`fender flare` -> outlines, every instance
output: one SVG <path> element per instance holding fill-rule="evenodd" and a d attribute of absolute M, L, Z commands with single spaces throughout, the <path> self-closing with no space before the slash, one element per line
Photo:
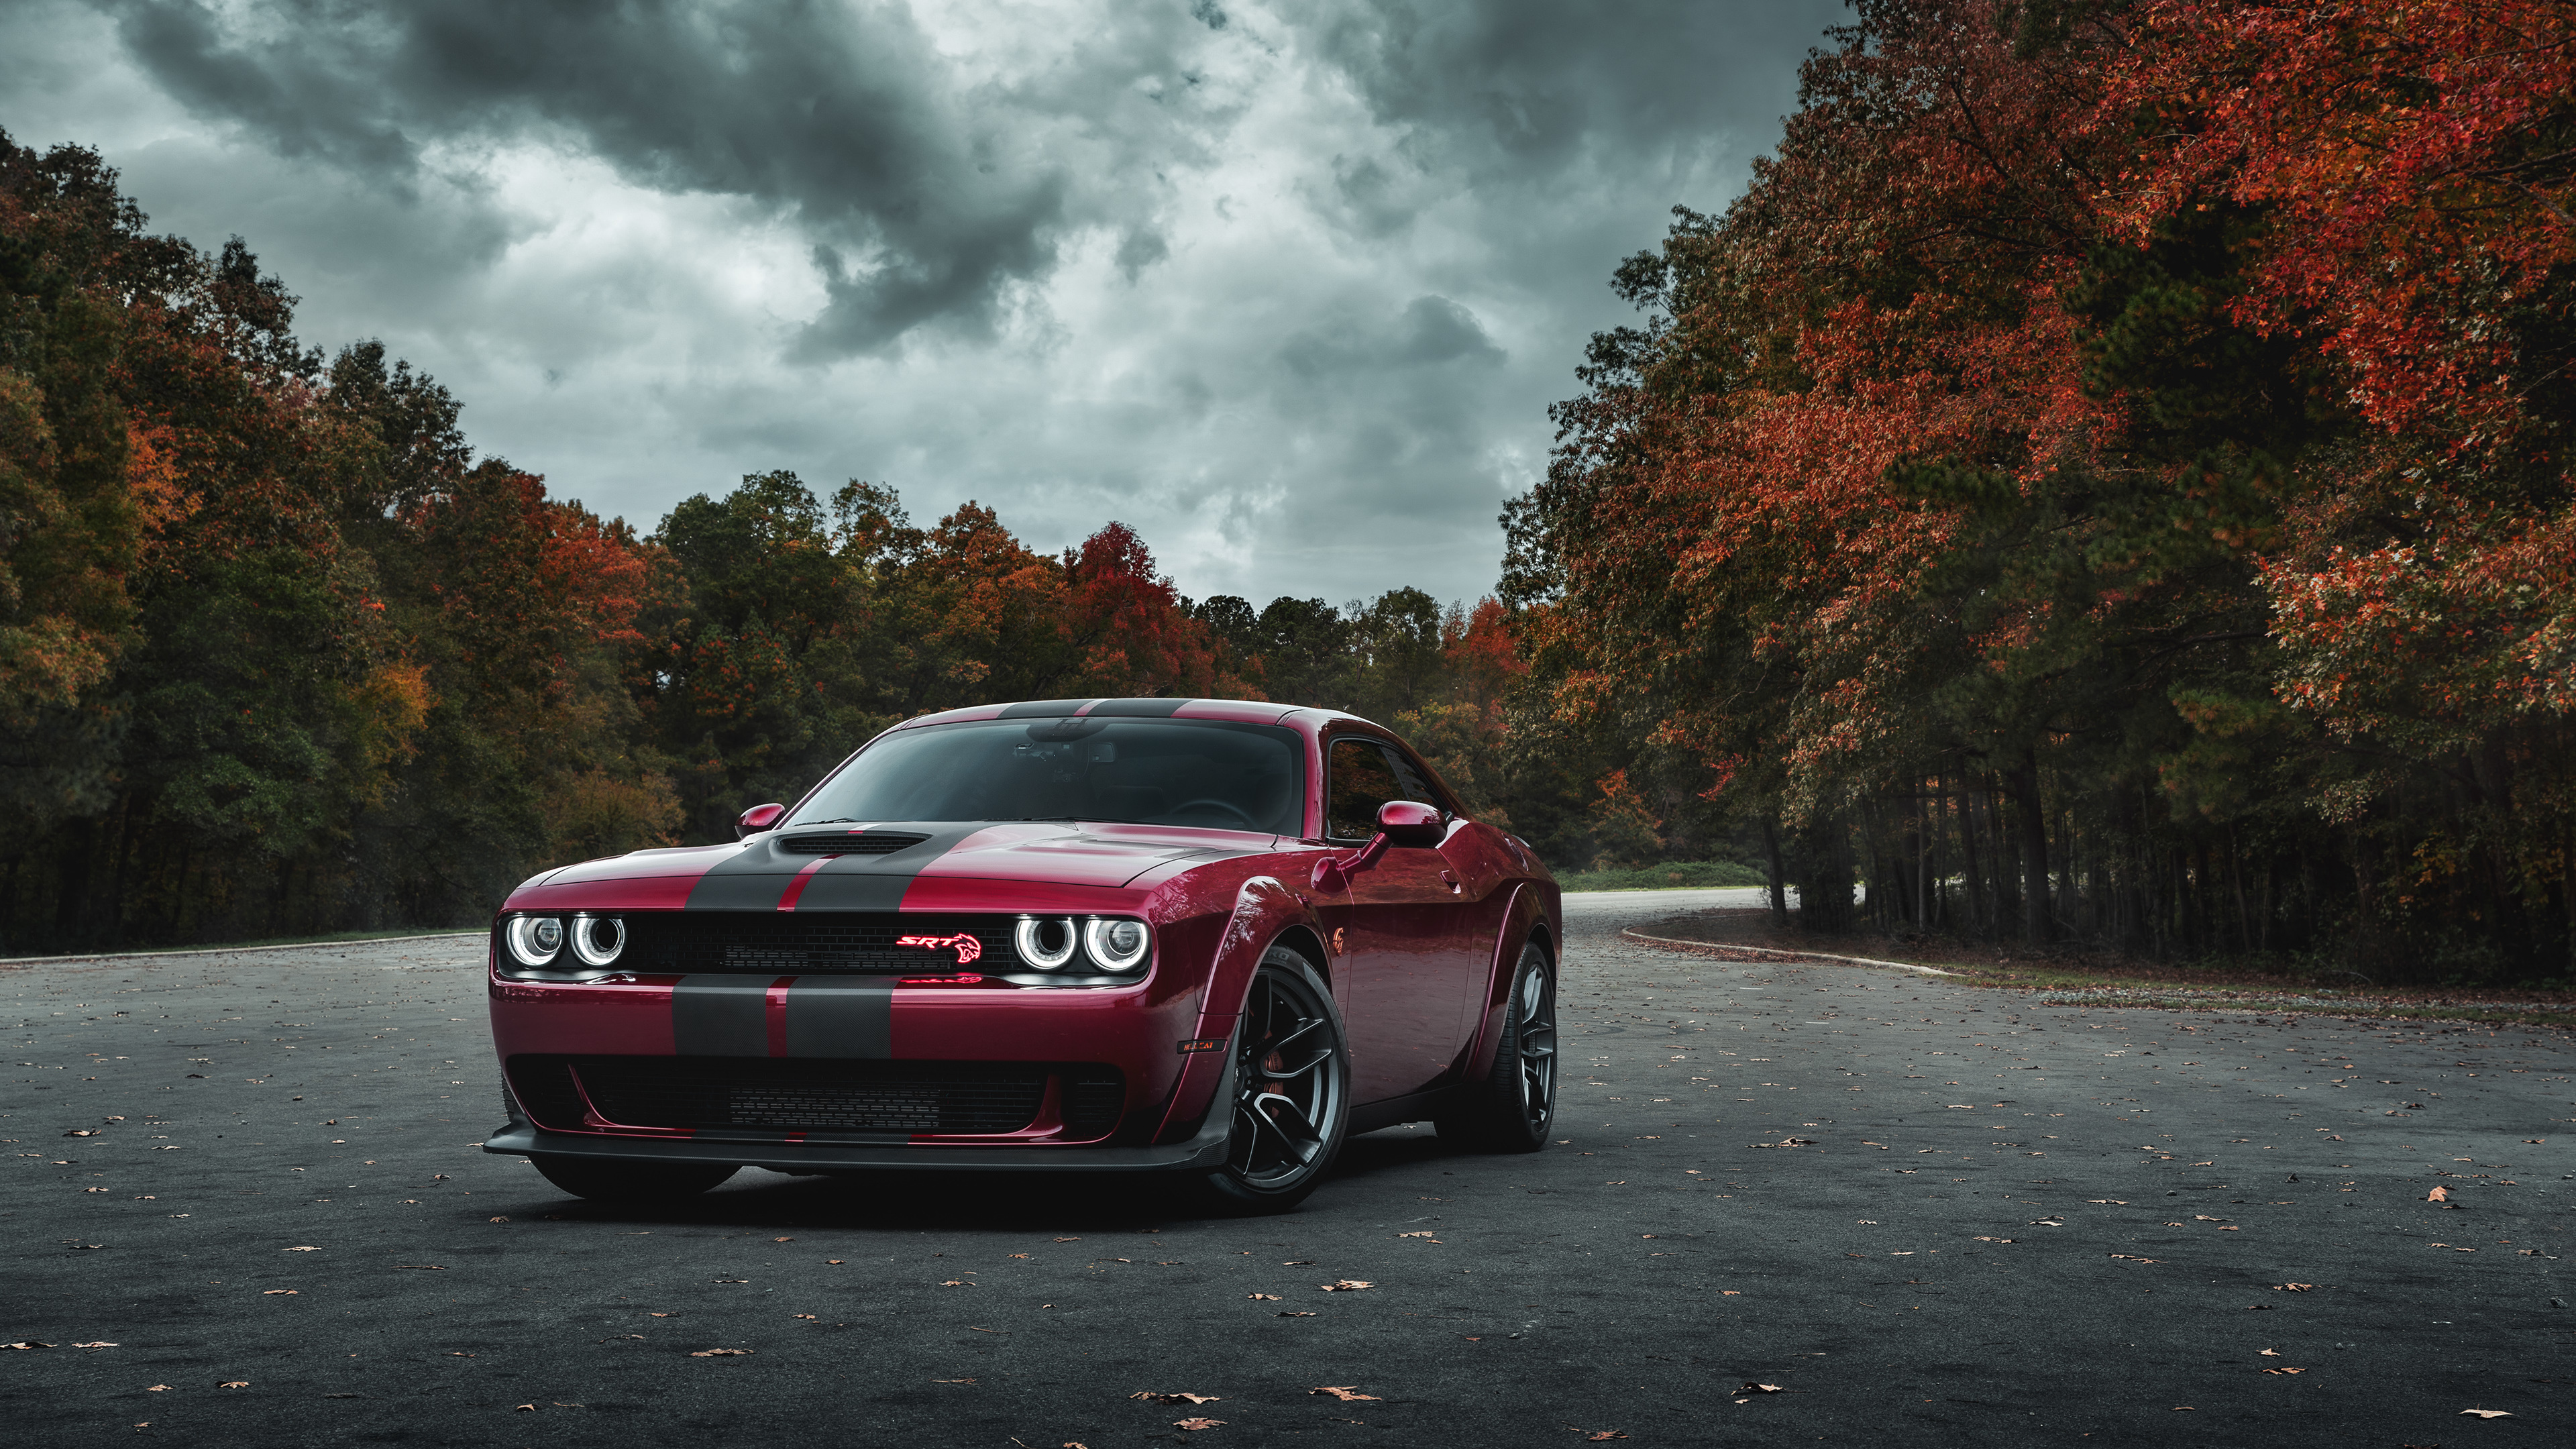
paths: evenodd
<path fill-rule="evenodd" d="M 1289 931 L 1303 927 L 1319 942 L 1328 939 L 1313 904 L 1274 876 L 1249 877 L 1240 887 L 1208 972 L 1193 1037 L 1232 1040 L 1254 972 L 1270 947 Z M 1158 1144 L 1181 1140 L 1197 1132 L 1233 1064 L 1230 1050 L 1192 1053 L 1184 1065 L 1153 1141 Z"/>
<path fill-rule="evenodd" d="M 1481 1081 L 1492 1069 L 1512 974 L 1528 941 L 1536 934 L 1544 934 L 1550 943 L 1550 960 L 1561 964 L 1562 932 L 1549 914 L 1544 893 L 1533 883 L 1525 881 L 1518 884 L 1497 938 L 1494 956 L 1488 967 L 1488 977 L 1478 1025 L 1460 1064 L 1460 1080 L 1471 1082 Z"/>

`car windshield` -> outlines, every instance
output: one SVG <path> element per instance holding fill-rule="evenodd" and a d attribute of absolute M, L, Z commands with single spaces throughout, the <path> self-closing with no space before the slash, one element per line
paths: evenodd
<path fill-rule="evenodd" d="M 897 731 L 872 742 L 800 807 L 793 824 L 1051 819 L 1190 826 L 1302 835 L 1304 743 L 1296 731 L 1281 727 L 1217 721 L 1069 718 L 970 722 Z"/>

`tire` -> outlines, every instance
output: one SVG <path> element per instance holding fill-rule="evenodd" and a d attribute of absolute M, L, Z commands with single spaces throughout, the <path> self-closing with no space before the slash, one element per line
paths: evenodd
<path fill-rule="evenodd" d="M 598 1161 L 559 1155 L 537 1155 L 530 1159 L 547 1181 L 566 1193 L 591 1201 L 637 1204 L 673 1201 L 697 1196 L 722 1184 L 740 1170 L 736 1165 L 674 1164 Z"/>
<path fill-rule="evenodd" d="M 1547 1144 L 1556 1109 L 1556 987 L 1548 956 L 1535 941 L 1526 945 L 1513 974 L 1493 1065 L 1485 1079 L 1470 1086 L 1456 1107 L 1434 1119 L 1441 1138 L 1472 1150 L 1522 1153 L 1538 1151 Z"/>
<path fill-rule="evenodd" d="M 1273 1214 L 1293 1208 L 1318 1186 L 1335 1161 L 1348 1132 L 1350 1084 L 1346 1036 L 1326 982 L 1304 957 L 1284 947 L 1272 946 L 1254 973 L 1234 1040 L 1233 1101 L 1217 1105 L 1232 1116 L 1225 1166 L 1200 1177 L 1199 1187 L 1219 1210 L 1236 1214 Z"/>

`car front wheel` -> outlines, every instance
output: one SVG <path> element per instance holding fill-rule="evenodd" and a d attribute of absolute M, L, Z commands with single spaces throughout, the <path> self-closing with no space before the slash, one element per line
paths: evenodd
<path fill-rule="evenodd" d="M 1283 1212 L 1311 1194 L 1335 1160 L 1348 1130 L 1349 1067 L 1342 1025 L 1325 982 L 1312 965 L 1294 951 L 1274 945 L 1255 972 L 1234 1041 L 1235 1091 L 1229 1108 L 1232 1124 L 1225 1165 L 1204 1177 L 1204 1188 L 1227 1210 L 1256 1213 Z"/>

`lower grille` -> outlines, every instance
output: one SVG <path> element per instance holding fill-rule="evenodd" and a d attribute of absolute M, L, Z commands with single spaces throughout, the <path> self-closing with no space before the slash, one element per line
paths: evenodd
<path fill-rule="evenodd" d="M 510 1063 L 521 1100 L 548 1126 L 579 1130 L 581 1113 L 571 1087 L 575 1076 L 600 1114 L 619 1125 L 716 1131 L 998 1134 L 1020 1131 L 1037 1119 L 1051 1077 L 1061 1078 L 1059 1102 L 1068 1138 L 1086 1140 L 1107 1135 L 1115 1126 L 1125 1099 L 1123 1077 L 1115 1068 L 1097 1065 L 949 1062 L 771 1060 L 698 1057 L 520 1057 Z M 558 1113 L 570 1098 L 570 1120 L 550 1121 L 540 1096 Z"/>

